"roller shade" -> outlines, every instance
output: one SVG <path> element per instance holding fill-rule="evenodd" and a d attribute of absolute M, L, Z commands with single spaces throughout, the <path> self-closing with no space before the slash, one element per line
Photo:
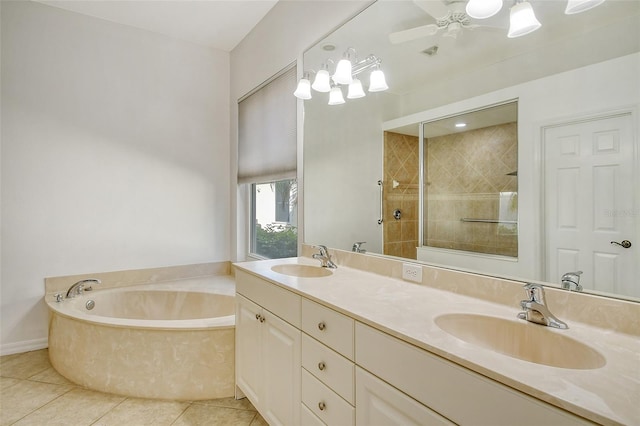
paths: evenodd
<path fill-rule="evenodd" d="M 296 67 L 295 66 L 278 75 L 253 93 L 239 102 L 238 116 L 238 183 L 256 183 L 286 179 L 296 177 L 296 111 L 297 99 L 292 95 L 296 88 Z"/>

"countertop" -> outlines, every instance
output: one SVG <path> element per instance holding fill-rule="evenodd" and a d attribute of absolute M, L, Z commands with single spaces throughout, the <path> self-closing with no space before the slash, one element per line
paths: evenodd
<path fill-rule="evenodd" d="M 273 272 L 271 266 L 288 263 L 318 266 L 318 261 L 305 257 L 236 263 L 234 267 L 261 277 L 277 285 L 350 316 L 361 322 L 527 394 L 598 423 L 640 425 L 640 341 L 637 337 L 567 320 L 568 330 L 547 329 L 552 333 L 560 333 L 586 344 L 604 356 L 607 364 L 597 369 L 581 370 L 552 367 L 521 360 L 467 343 L 442 330 L 434 321 L 440 314 L 463 313 L 486 315 L 513 320 L 520 311 L 519 305 L 512 307 L 364 271 L 339 265 L 328 278 L 301 278 Z"/>

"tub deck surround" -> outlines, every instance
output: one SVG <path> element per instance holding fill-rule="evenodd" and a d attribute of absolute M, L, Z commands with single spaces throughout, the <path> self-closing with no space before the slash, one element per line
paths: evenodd
<path fill-rule="evenodd" d="M 54 289 L 47 288 L 45 300 L 50 310 L 49 335 L 49 355 L 51 363 L 58 372 L 73 382 L 93 390 L 135 397 L 177 400 L 200 400 L 229 397 L 234 395 L 235 343 L 235 281 L 231 275 L 215 275 L 201 276 L 202 270 L 229 272 L 229 262 L 221 267 L 186 267 L 140 271 L 89 275 L 103 280 L 93 290 L 56 303 L 54 294 L 77 280 L 86 278 L 88 275 L 52 279 Z M 94 310 L 87 310 L 84 306 L 90 299 L 95 301 Z M 146 277 L 148 284 L 140 283 Z M 172 281 L 161 281 L 168 277 Z"/>
<path fill-rule="evenodd" d="M 402 262 L 389 259 L 379 259 L 365 255 L 356 260 L 349 254 L 350 262 L 364 268 L 371 267 L 376 273 L 343 265 L 337 255 L 338 266 L 330 276 L 301 278 L 273 272 L 271 266 L 287 263 L 319 266 L 319 261 L 306 257 L 235 263 L 235 267 L 350 316 L 359 321 L 520 391 L 598 423 L 607 424 L 637 424 L 640 420 L 640 340 L 637 335 L 614 331 L 605 323 L 598 327 L 561 315 L 555 300 L 548 299 L 550 310 L 569 325 L 568 331 L 548 328 L 548 332 L 563 334 L 588 345 L 606 358 L 606 363 L 601 369 L 579 370 L 552 367 L 524 361 L 467 343 L 447 333 L 437 326 L 434 320 L 440 315 L 454 313 L 467 313 L 491 316 L 517 321 L 516 316 L 520 311 L 518 302 L 524 298 L 523 284 L 493 279 L 504 292 L 497 292 L 497 302 L 490 301 L 490 296 L 479 298 L 456 293 L 456 272 L 448 271 L 452 291 L 445 291 L 446 284 L 439 282 L 436 288 L 430 286 L 427 278 L 422 286 L 392 277 L 401 268 Z M 637 304 L 630 307 L 622 301 L 618 301 L 631 316 L 616 320 L 636 322 L 639 310 Z M 461 281 L 469 281 L 469 274 L 460 274 Z M 543 327 L 530 323 L 524 323 L 532 327 Z M 567 303 L 575 302 L 569 296 Z M 613 329 L 626 328 L 615 325 Z"/>

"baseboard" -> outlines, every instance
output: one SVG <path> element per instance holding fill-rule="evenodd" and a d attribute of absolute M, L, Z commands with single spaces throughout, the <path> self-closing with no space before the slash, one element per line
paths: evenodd
<path fill-rule="evenodd" d="M 23 341 L 5 344 L 0 345 L 0 356 L 9 355 L 13 354 L 26 352 L 43 349 L 48 347 L 48 338 L 41 338 L 39 339 L 27 340 Z"/>

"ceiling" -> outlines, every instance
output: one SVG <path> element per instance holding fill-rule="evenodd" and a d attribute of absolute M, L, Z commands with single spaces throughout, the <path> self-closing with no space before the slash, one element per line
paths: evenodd
<path fill-rule="evenodd" d="M 225 51 L 230 52 L 275 5 L 278 0 L 201 0 L 197 1 L 185 0 L 72 0 L 35 0 L 40 3 L 105 20 L 165 35 L 174 38 Z"/>

